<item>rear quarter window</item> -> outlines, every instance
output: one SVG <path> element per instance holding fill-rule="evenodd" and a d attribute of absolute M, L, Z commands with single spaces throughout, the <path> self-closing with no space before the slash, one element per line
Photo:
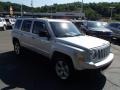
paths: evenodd
<path fill-rule="evenodd" d="M 15 24 L 14 29 L 20 29 L 20 28 L 22 21 L 23 20 L 17 20 Z"/>

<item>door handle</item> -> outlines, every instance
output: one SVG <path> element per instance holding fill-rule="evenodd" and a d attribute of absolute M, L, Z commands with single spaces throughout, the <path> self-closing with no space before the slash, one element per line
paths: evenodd
<path fill-rule="evenodd" d="M 25 35 L 21 33 L 20 35 L 22 36 Z"/>
<path fill-rule="evenodd" d="M 32 37 L 32 39 L 37 39 L 34 37 Z"/>

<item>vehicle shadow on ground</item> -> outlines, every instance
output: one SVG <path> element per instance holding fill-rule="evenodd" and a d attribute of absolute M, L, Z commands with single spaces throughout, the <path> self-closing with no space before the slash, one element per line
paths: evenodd
<path fill-rule="evenodd" d="M 87 71 L 83 71 L 79 72 L 77 76 L 72 80 L 71 80 L 68 82 L 62 82 L 58 80 L 55 77 L 53 73 L 51 68 L 50 67 L 50 63 L 47 58 L 44 57 L 35 53 L 30 52 L 26 52 L 28 53 L 24 55 L 26 56 L 17 57 L 12 51 L 10 52 L 8 52 L 0 54 L 0 79 L 6 84 L 10 86 L 6 87 L 5 87 L 0 90 L 8 90 L 13 89 L 17 87 L 23 88 L 26 90 L 102 90 L 106 82 L 106 77 L 99 72 Z"/>

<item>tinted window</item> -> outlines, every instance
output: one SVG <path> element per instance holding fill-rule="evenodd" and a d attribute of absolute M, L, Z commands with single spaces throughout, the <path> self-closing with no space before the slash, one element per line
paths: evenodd
<path fill-rule="evenodd" d="M 32 21 L 28 20 L 24 20 L 22 26 L 21 30 L 23 31 L 30 32 L 30 28 L 31 28 Z"/>
<path fill-rule="evenodd" d="M 39 34 L 39 32 L 44 31 L 46 30 L 47 33 L 47 31 L 46 27 L 45 23 L 37 21 L 35 21 L 33 25 L 33 28 L 32 33 L 37 34 Z"/>
<path fill-rule="evenodd" d="M 111 27 L 115 27 L 118 26 L 114 23 L 111 23 L 110 25 Z"/>
<path fill-rule="evenodd" d="M 15 29 L 20 29 L 21 24 L 22 20 L 17 20 L 15 24 L 14 30 Z"/>
<path fill-rule="evenodd" d="M 102 23 L 100 22 L 87 22 L 87 26 L 93 28 L 95 28 L 104 27 Z"/>

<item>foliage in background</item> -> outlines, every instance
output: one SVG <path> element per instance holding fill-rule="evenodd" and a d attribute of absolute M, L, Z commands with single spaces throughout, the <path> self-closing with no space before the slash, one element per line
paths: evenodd
<path fill-rule="evenodd" d="M 87 19 L 98 20 L 96 19 L 106 18 L 110 17 L 110 7 L 116 7 L 113 10 L 113 19 L 118 20 L 120 21 L 120 2 L 112 3 L 102 2 L 104 3 L 91 3 L 87 4 L 89 3 L 86 4 L 85 2 L 84 7 L 84 11 Z M 79 11 L 80 13 L 81 7 L 81 2 L 73 2 L 75 3 L 60 4 L 54 4 L 50 6 L 46 5 L 41 7 L 38 7 L 33 9 L 35 13 L 36 12 L 59 12 L 66 11 L 64 12 Z M 19 12 L 20 12 L 21 8 L 21 5 L 13 3 L 7 2 L 0 2 L 0 12 L 5 11 L 9 11 L 9 6 L 12 5 L 14 9 L 14 11 Z M 24 12 L 29 12 L 33 11 L 31 9 L 31 7 L 23 5 L 23 8 Z"/>

